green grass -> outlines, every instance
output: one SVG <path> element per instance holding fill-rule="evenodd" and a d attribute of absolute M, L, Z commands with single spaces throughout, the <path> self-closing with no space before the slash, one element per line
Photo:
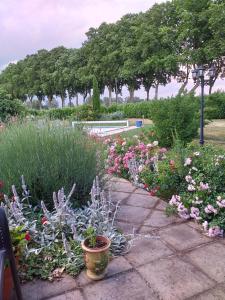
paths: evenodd
<path fill-rule="evenodd" d="M 132 137 L 136 135 L 138 136 L 143 133 L 147 131 L 149 131 L 154 127 L 151 125 L 145 125 L 145 126 L 141 128 L 137 128 L 132 130 L 121 133 L 120 136 L 124 138 L 128 138 Z"/>
<path fill-rule="evenodd" d="M 215 145 L 223 148 L 224 150 L 225 148 L 225 120 L 221 119 L 219 120 L 214 120 L 207 125 L 205 127 L 204 133 L 205 141 L 206 143 Z"/>

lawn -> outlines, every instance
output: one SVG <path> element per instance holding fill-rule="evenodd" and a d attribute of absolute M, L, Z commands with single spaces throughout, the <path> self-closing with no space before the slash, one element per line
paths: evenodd
<path fill-rule="evenodd" d="M 214 144 L 222 147 L 225 148 L 225 120 L 223 119 L 219 120 L 214 120 L 207 125 L 206 124 L 205 131 L 205 141 L 208 143 Z"/>

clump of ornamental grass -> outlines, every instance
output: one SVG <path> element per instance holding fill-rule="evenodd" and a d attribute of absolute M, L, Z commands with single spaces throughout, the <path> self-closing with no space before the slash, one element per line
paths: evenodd
<path fill-rule="evenodd" d="M 1 178 L 4 182 L 3 193 L 9 194 L 12 183 L 20 190 L 19 178 L 22 173 L 25 176 L 29 190 L 32 192 L 32 202 L 37 204 L 39 199 L 49 199 L 50 203 L 46 203 L 46 205 L 52 207 L 51 195 L 51 191 L 58 190 L 62 185 L 67 192 L 75 181 L 77 182 L 76 191 L 71 199 L 77 207 L 84 204 L 96 175 L 100 173 L 103 166 L 101 156 L 101 143 L 92 139 L 79 128 L 67 128 L 63 126 L 55 126 L 50 122 L 39 121 L 38 123 L 32 122 L 22 123 L 18 123 L 8 126 L 5 130 L 0 133 L 0 170 Z"/>

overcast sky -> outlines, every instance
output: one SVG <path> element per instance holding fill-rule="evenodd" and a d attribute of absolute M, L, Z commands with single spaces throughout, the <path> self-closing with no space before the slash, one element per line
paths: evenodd
<path fill-rule="evenodd" d="M 4 68 L 9 62 L 13 62 L 23 58 L 28 54 L 33 53 L 42 48 L 49 49 L 61 45 L 68 47 L 80 47 L 85 38 L 85 33 L 91 27 L 97 27 L 103 22 L 115 22 L 127 13 L 136 13 L 147 10 L 155 3 L 160 3 L 164 1 L 160 0 L 0 0 L 0 69 Z M 168 95 L 167 93 L 171 94 L 171 87 L 168 86 L 165 90 L 164 87 L 162 96 Z"/>

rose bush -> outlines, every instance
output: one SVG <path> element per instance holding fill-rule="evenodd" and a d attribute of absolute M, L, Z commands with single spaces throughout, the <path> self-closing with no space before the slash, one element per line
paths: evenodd
<path fill-rule="evenodd" d="M 184 161 L 184 167 L 186 171 L 186 174 L 183 179 L 183 184 L 179 194 L 173 195 L 169 203 L 170 207 L 174 208 L 181 217 L 187 219 L 191 218 L 202 223 L 204 229 L 209 236 L 213 236 L 222 235 L 225 228 L 225 188 L 224 184 L 225 180 L 225 154 L 220 151 L 208 146 L 193 151 L 193 147 L 190 148 L 189 154 Z"/>
<path fill-rule="evenodd" d="M 118 136 L 115 140 L 108 139 L 104 142 L 108 145 L 106 165 L 109 174 L 123 177 L 130 180 L 136 185 L 145 189 L 153 196 L 157 195 L 167 200 L 170 199 L 169 204 L 167 209 L 167 213 L 176 212 L 181 217 L 187 219 L 194 219 L 202 224 L 207 235 L 212 236 L 223 235 L 225 227 L 225 153 L 220 149 L 216 149 L 212 146 L 207 146 L 201 147 L 192 143 L 185 147 L 179 144 L 168 151 L 164 148 L 159 148 L 158 143 L 154 142 L 147 144 L 144 143 L 137 137 L 133 139 L 125 139 Z"/>

